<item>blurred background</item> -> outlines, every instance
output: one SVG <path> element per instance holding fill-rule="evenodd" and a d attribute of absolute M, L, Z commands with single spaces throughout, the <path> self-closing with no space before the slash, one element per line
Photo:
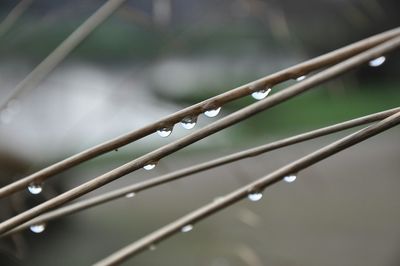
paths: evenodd
<path fill-rule="evenodd" d="M 4 185 L 87 148 L 148 124 L 185 107 L 282 69 L 399 25 L 400 2 L 395 0 L 315 0 L 309 1 L 275 0 L 128 0 L 73 51 L 43 82 L 21 94 L 0 112 L 0 184 Z M 244 201 L 196 225 L 192 232 L 176 236 L 158 245 L 156 250 L 143 253 L 123 265 L 208 265 L 213 266 L 246 265 L 400 265 L 400 259 L 399 128 L 394 128 L 299 173 L 298 180 L 291 184 L 278 184 L 266 190 L 263 199 L 257 203 Z M 89 265 L 133 241 L 192 210 L 330 142 L 345 135 L 348 131 L 297 145 L 215 169 L 144 192 L 131 199 L 122 199 L 49 223 L 40 235 L 28 231 L 0 241 L 0 265 Z M 399 84 L 400 51 L 386 55 L 386 61 L 379 67 L 363 66 L 304 94 L 186 148 L 164 159 L 151 171 L 140 170 L 91 193 L 88 197 L 211 159 L 298 133 L 398 106 L 400 98 Z M 0 6 L 0 99 L 4 99 L 42 60 L 105 2 L 96 0 L 77 1 L 25 0 L 20 1 L 2 0 Z M 3 220 L 145 153 L 190 133 L 176 124 L 171 137 L 161 138 L 155 134 L 67 171 L 49 180 L 39 196 L 23 191 L 0 201 L 0 216 Z M 250 96 L 224 106 L 217 118 L 199 117 L 195 130 L 219 118 L 254 102 Z M 272 90 L 272 94 L 296 81 L 288 81 Z M 18 11 L 11 21 L 9 15 L 19 5 Z"/>

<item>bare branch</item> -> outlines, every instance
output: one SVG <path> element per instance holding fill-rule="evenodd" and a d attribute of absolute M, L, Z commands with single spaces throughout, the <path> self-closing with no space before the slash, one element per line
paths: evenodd
<path fill-rule="evenodd" d="M 335 77 L 369 61 L 393 50 L 400 47 L 400 37 L 396 37 L 368 50 L 339 63 L 306 79 L 272 95 L 264 100 L 254 103 L 219 120 L 206 126 L 191 134 L 157 149 L 102 175 L 97 177 L 37 206 L 0 223 L 0 235 L 11 229 L 43 213 L 59 206 L 83 195 L 112 181 L 136 170 L 149 163 L 157 161 L 164 157 L 177 151 L 193 143 L 250 117 L 304 92 L 315 86 Z"/>
<path fill-rule="evenodd" d="M 81 25 L 67 38 L 51 53 L 29 74 L 22 80 L 0 104 L 0 110 L 6 107 L 6 106 L 10 101 L 18 96 L 22 91 L 34 88 L 59 64 L 64 60 L 66 56 L 78 46 L 87 36 L 110 16 L 117 8 L 127 0 L 109 0 L 102 6 Z"/>
<path fill-rule="evenodd" d="M 263 145 L 235 153 L 206 162 L 179 170 L 148 180 L 141 182 L 119 189 L 112 191 L 87 199 L 82 200 L 43 214 L 38 217 L 33 219 L 2 235 L 2 237 L 24 230 L 32 225 L 46 223 L 51 220 L 55 219 L 94 207 L 104 203 L 124 197 L 130 193 L 136 193 L 197 173 L 243 159 L 263 154 L 267 152 L 308 140 L 323 136 L 383 119 L 400 111 L 400 107 L 389 110 L 369 115 L 311 131 Z"/>
<path fill-rule="evenodd" d="M 1 188 L 0 189 L 0 198 L 7 196 L 17 191 L 25 188 L 31 183 L 35 182 L 39 183 L 56 174 L 107 152 L 112 151 L 120 147 L 153 133 L 161 128 L 171 126 L 188 116 L 195 116 L 209 109 L 222 106 L 227 103 L 248 95 L 255 91 L 280 83 L 289 79 L 293 79 L 324 67 L 330 66 L 397 36 L 400 34 L 400 27 L 395 29 L 382 33 L 313 59 L 278 72 L 211 98 L 177 112 L 142 128 L 128 133 L 83 151 L 45 168 L 39 171 Z"/>
<path fill-rule="evenodd" d="M 21 0 L 11 11 L 6 17 L 0 24 L 0 37 L 4 36 L 17 21 L 30 6 L 32 4 L 32 0 Z"/>
<path fill-rule="evenodd" d="M 180 232 L 181 228 L 187 225 L 192 225 L 221 210 L 247 197 L 249 193 L 255 192 L 259 192 L 279 181 L 284 177 L 304 169 L 328 157 L 360 142 L 384 131 L 400 123 L 400 112 L 399 112 L 375 124 L 343 138 L 337 141 L 301 158 L 275 171 L 270 174 L 236 190 L 186 215 L 121 249 L 95 264 L 97 266 L 117 265 L 125 261 L 130 257 L 171 236 Z"/>

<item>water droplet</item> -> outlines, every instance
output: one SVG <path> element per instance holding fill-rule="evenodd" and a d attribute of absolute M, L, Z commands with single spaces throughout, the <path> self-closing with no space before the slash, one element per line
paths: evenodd
<path fill-rule="evenodd" d="M 295 181 L 297 177 L 296 175 L 289 175 L 284 177 L 284 181 L 288 183 L 291 183 Z"/>
<path fill-rule="evenodd" d="M 44 231 L 46 226 L 44 225 L 46 224 L 41 223 L 43 224 L 35 224 L 30 226 L 30 230 L 35 233 L 42 233 Z"/>
<path fill-rule="evenodd" d="M 385 62 L 386 58 L 385 56 L 381 56 L 381 57 L 376 58 L 370 61 L 369 62 L 369 66 L 373 67 L 377 67 L 381 65 Z"/>
<path fill-rule="evenodd" d="M 187 225 L 186 225 L 181 228 L 181 232 L 185 233 L 191 231 L 193 229 L 193 225 L 189 224 Z"/>
<path fill-rule="evenodd" d="M 194 128 L 195 124 L 196 126 L 197 117 L 188 117 L 184 118 L 181 122 L 181 126 L 186 129 L 190 129 Z"/>
<path fill-rule="evenodd" d="M 156 245 L 153 244 L 149 246 L 149 250 L 152 251 L 156 250 Z"/>
<path fill-rule="evenodd" d="M 265 89 L 253 92 L 251 95 L 254 99 L 258 100 L 265 99 L 263 98 L 267 97 L 271 90 L 271 88 L 267 88 L 269 89 Z"/>
<path fill-rule="evenodd" d="M 131 198 L 135 196 L 135 193 L 133 192 L 129 192 L 131 193 L 128 193 L 124 196 L 127 198 Z"/>
<path fill-rule="evenodd" d="M 143 167 L 145 170 L 151 170 L 155 168 L 156 164 L 157 163 L 150 163 L 146 165 Z"/>
<path fill-rule="evenodd" d="M 218 108 L 209 110 L 208 110 L 204 112 L 204 115 L 211 118 L 217 116 L 219 113 L 221 109 L 221 107 Z"/>
<path fill-rule="evenodd" d="M 253 192 L 249 194 L 248 195 L 248 199 L 252 201 L 259 201 L 262 197 L 263 196 L 261 192 Z"/>
<path fill-rule="evenodd" d="M 169 136 L 172 132 L 172 128 L 170 127 L 165 127 L 163 128 L 162 128 L 158 130 L 157 129 L 157 133 L 159 136 L 164 138 Z"/>
<path fill-rule="evenodd" d="M 297 76 L 296 81 L 301 81 L 305 79 L 306 79 L 306 75 L 303 75 L 298 77 Z"/>
<path fill-rule="evenodd" d="M 28 188 L 29 192 L 32 194 L 38 194 L 42 192 L 42 186 L 39 184 L 33 183 L 29 185 Z"/>

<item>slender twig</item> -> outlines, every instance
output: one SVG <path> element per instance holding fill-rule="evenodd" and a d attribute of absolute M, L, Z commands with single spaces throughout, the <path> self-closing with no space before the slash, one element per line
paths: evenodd
<path fill-rule="evenodd" d="M 243 159 L 260 155 L 270 151 L 301 142 L 330 134 L 376 121 L 381 120 L 395 113 L 400 111 L 400 107 L 361 117 L 325 127 L 297 135 L 249 149 L 245 150 L 215 159 L 176 171 L 161 176 L 112 191 L 87 199 L 82 200 L 43 214 L 9 231 L 1 236 L 2 237 L 24 230 L 32 225 L 46 223 L 51 220 L 55 219 L 94 207 L 104 203 L 124 197 L 130 193 L 136 193 L 197 173 Z"/>
<path fill-rule="evenodd" d="M 277 182 L 282 180 L 283 177 L 295 173 L 308 167 L 343 150 L 360 142 L 384 131 L 400 123 L 400 111 L 390 117 L 330 144 L 291 163 L 277 170 L 222 197 L 180 218 L 169 224 L 164 226 L 114 253 L 94 265 L 99 266 L 116 265 L 125 261 L 130 257 L 171 236 L 180 232 L 181 228 L 187 225 L 196 223 L 217 212 L 239 201 L 248 196 L 248 194 L 255 192 L 260 192 L 267 187 L 272 185 Z"/>
<path fill-rule="evenodd" d="M 68 54 L 72 51 L 95 29 L 101 24 L 119 7 L 127 0 L 109 0 L 103 5 L 82 24 L 70 35 L 51 53 L 20 82 L 0 104 L 0 110 L 6 107 L 9 101 L 17 97 L 22 92 L 35 87 L 58 65 L 65 59 Z"/>
<path fill-rule="evenodd" d="M 400 27 L 395 29 L 382 33 L 313 59 L 262 78 L 191 106 L 166 117 L 156 122 L 139 129 L 105 142 L 76 154 L 6 186 L 0 188 L 0 198 L 7 196 L 17 191 L 25 188 L 31 183 L 40 183 L 52 176 L 72 167 L 105 153 L 116 149 L 148 135 L 156 131 L 161 128 L 170 127 L 184 118 L 188 116 L 194 116 L 198 115 L 206 110 L 221 106 L 227 103 L 250 94 L 255 91 L 262 89 L 268 86 L 270 87 L 283 81 L 301 76 L 310 72 L 339 62 L 397 36 L 400 34 Z"/>
<path fill-rule="evenodd" d="M 32 3 L 32 0 L 21 0 L 10 12 L 6 17 L 0 24 L 0 37 L 1 37 L 7 33 L 10 29 L 26 11 Z"/>
<path fill-rule="evenodd" d="M 206 126 L 191 134 L 157 149 L 127 163 L 104 174 L 82 184 L 56 197 L 0 223 L 0 235 L 11 229 L 37 216 L 83 195 L 127 174 L 132 172 L 150 163 L 156 162 L 162 158 L 219 131 L 242 121 L 252 116 L 304 92 L 315 86 L 335 77 L 371 60 L 395 49 L 400 46 L 400 37 L 396 37 L 329 68 L 314 75 L 281 91 L 280 91 L 261 101 L 254 103 L 219 120 Z"/>

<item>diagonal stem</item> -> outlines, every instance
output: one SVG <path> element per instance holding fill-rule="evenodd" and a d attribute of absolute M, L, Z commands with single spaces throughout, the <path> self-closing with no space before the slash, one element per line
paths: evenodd
<path fill-rule="evenodd" d="M 38 217 L 33 219 L 2 235 L 2 237 L 21 231 L 35 224 L 45 223 L 51 220 L 55 219 L 94 207 L 104 203 L 124 197 L 129 193 L 136 193 L 197 173 L 243 159 L 256 156 L 274 150 L 301 142 L 330 134 L 365 124 L 381 120 L 395 113 L 400 111 L 400 107 L 393 109 L 361 117 L 325 127 L 297 135 L 256 147 L 231 154 L 226 156 L 202 163 L 176 171 L 148 180 L 141 182 L 122 188 L 111 191 L 91 198 L 82 200 L 43 214 Z"/>
<path fill-rule="evenodd" d="M 69 157 L 8 185 L 0 188 L 0 198 L 5 197 L 17 191 L 24 189 L 31 183 L 35 182 L 40 183 L 52 176 L 86 161 L 142 138 L 157 131 L 158 129 L 171 126 L 180 121 L 187 116 L 192 116 L 197 115 L 209 109 L 221 106 L 232 101 L 248 95 L 255 91 L 262 89 L 268 86 L 270 87 L 281 82 L 301 76 L 308 73 L 337 63 L 368 49 L 400 35 L 400 28 L 396 28 L 391 30 L 371 37 L 326 54 L 262 78 L 206 100 L 177 112 L 162 119 L 137 130 L 125 134 Z"/>
<path fill-rule="evenodd" d="M 375 124 L 343 138 L 301 158 L 277 170 L 266 176 L 259 179 L 228 194 L 216 201 L 214 201 L 186 215 L 121 249 L 93 265 L 96 266 L 116 265 L 125 261 L 132 256 L 169 237 L 178 233 L 183 226 L 196 223 L 221 210 L 236 203 L 244 198 L 250 193 L 256 191 L 260 191 L 280 181 L 286 176 L 304 169 L 345 149 L 382 132 L 400 123 L 400 112 L 398 112 Z"/>
<path fill-rule="evenodd" d="M 8 96 L 0 102 L 0 110 L 4 109 L 11 100 L 15 98 L 24 91 L 34 88 L 52 72 L 75 48 L 92 32 L 120 7 L 126 0 L 109 0 L 93 14 L 70 35 L 52 52 L 37 66 L 10 92 Z"/>
<path fill-rule="evenodd" d="M 356 67 L 395 49 L 400 47 L 400 36 L 390 40 L 331 67 L 312 76 L 305 80 L 276 93 L 264 100 L 255 103 L 231 114 L 201 129 L 178 140 L 157 149 L 102 175 L 80 185 L 41 204 L 0 223 L 0 235 L 11 229 L 43 213 L 59 206 L 83 195 L 117 179 L 142 167 L 150 162 L 156 161 L 206 137 L 244 120 L 252 116 L 298 95 L 320 84 L 352 69 Z"/>

